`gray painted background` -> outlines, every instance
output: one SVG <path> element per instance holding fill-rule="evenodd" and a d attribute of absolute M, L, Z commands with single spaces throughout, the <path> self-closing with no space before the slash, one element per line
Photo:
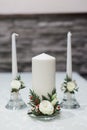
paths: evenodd
<path fill-rule="evenodd" d="M 52 14 L 48 15 L 44 14 L 46 15 L 28 15 L 22 16 L 24 15 L 18 16 L 0 16 L 0 72 L 7 72 L 11 71 L 11 36 L 12 32 L 16 32 L 20 35 L 18 39 L 17 40 L 17 51 L 18 63 L 18 67 L 19 71 L 23 72 L 24 71 L 31 71 L 31 58 L 34 56 L 43 52 L 47 53 L 56 57 L 57 61 L 57 71 L 65 71 L 66 67 L 66 45 L 67 47 L 66 40 L 66 35 L 68 31 L 72 31 L 72 47 L 73 67 L 73 71 L 74 71 L 78 72 L 84 76 L 87 76 L 87 14 Z"/>

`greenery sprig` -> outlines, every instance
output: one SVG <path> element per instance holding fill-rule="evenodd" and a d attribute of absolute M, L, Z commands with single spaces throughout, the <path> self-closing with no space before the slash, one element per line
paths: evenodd
<path fill-rule="evenodd" d="M 60 108 L 59 102 L 58 102 L 56 93 L 56 89 L 53 89 L 52 93 L 50 95 L 49 92 L 47 97 L 43 95 L 41 96 L 43 97 L 39 97 L 34 91 L 30 89 L 29 98 L 30 98 L 30 102 L 29 103 L 31 107 L 31 110 L 27 113 L 29 114 L 33 114 L 37 116 L 47 116 L 47 114 L 42 114 L 44 113 L 40 111 L 40 105 L 43 101 L 47 101 L 47 102 L 51 103 L 51 105 L 54 103 L 53 107 L 54 109 L 53 113 L 52 112 L 52 116 L 54 114 L 57 114 L 59 112 Z"/>
<path fill-rule="evenodd" d="M 15 78 L 15 79 L 19 81 L 20 81 L 21 84 L 20 89 L 24 89 L 25 87 L 25 85 L 23 81 L 21 80 L 21 76 L 20 75 Z"/>
<path fill-rule="evenodd" d="M 65 92 L 63 93 L 67 93 L 68 92 L 73 94 L 74 93 L 76 92 L 74 91 L 78 91 L 78 88 L 75 80 L 73 80 L 66 75 L 66 78 L 65 78 L 63 83 L 61 87 L 61 90 Z"/>

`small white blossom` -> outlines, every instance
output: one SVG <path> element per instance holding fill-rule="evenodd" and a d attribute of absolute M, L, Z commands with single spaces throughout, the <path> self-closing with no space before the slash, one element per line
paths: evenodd
<path fill-rule="evenodd" d="M 57 98 L 57 94 L 56 93 L 52 96 L 52 100 L 53 99 Z"/>
<path fill-rule="evenodd" d="M 43 114 L 52 115 L 54 111 L 54 107 L 53 107 L 52 103 L 46 100 L 44 100 L 40 103 L 39 108 L 39 109 Z"/>
<path fill-rule="evenodd" d="M 54 98 L 51 103 L 52 103 L 52 104 L 54 107 L 57 102 L 58 101 L 57 98 Z"/>
<path fill-rule="evenodd" d="M 15 89 L 20 90 L 18 89 L 22 86 L 21 85 L 20 81 L 16 80 L 13 80 L 11 83 L 11 87 Z"/>
<path fill-rule="evenodd" d="M 67 88 L 69 92 L 75 91 L 74 90 L 76 86 L 76 84 L 72 81 L 71 81 L 67 83 Z"/>

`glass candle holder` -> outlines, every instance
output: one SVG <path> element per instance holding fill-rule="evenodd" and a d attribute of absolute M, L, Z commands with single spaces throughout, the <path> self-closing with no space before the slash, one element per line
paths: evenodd
<path fill-rule="evenodd" d="M 76 109 L 80 107 L 80 106 L 78 102 L 75 97 L 75 94 L 73 93 L 66 92 L 68 93 L 64 93 L 64 96 L 62 101 L 60 105 L 62 108 L 69 109 Z"/>
<path fill-rule="evenodd" d="M 24 101 L 23 101 L 19 92 L 19 91 L 15 92 L 11 92 L 10 99 L 5 107 L 8 109 L 13 110 L 17 110 L 22 109 L 27 107 L 27 106 Z"/>

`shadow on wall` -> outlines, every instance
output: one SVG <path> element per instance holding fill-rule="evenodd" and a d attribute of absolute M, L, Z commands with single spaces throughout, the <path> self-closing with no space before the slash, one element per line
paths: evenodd
<path fill-rule="evenodd" d="M 47 53 L 56 57 L 57 61 L 57 71 L 65 71 L 66 65 L 66 45 L 67 47 L 66 40 L 66 35 L 68 31 L 72 31 L 72 43 L 73 67 L 73 71 L 76 71 L 85 76 L 87 76 L 87 28 L 87 14 L 64 14 L 48 14 L 42 15 L 36 15 L 12 16 L 0 16 L 0 72 L 7 72 L 11 71 L 11 36 L 12 32 L 16 32 L 20 35 L 17 41 L 17 49 L 18 63 L 19 71 L 31 71 L 31 58 L 34 56 L 43 52 Z"/>

